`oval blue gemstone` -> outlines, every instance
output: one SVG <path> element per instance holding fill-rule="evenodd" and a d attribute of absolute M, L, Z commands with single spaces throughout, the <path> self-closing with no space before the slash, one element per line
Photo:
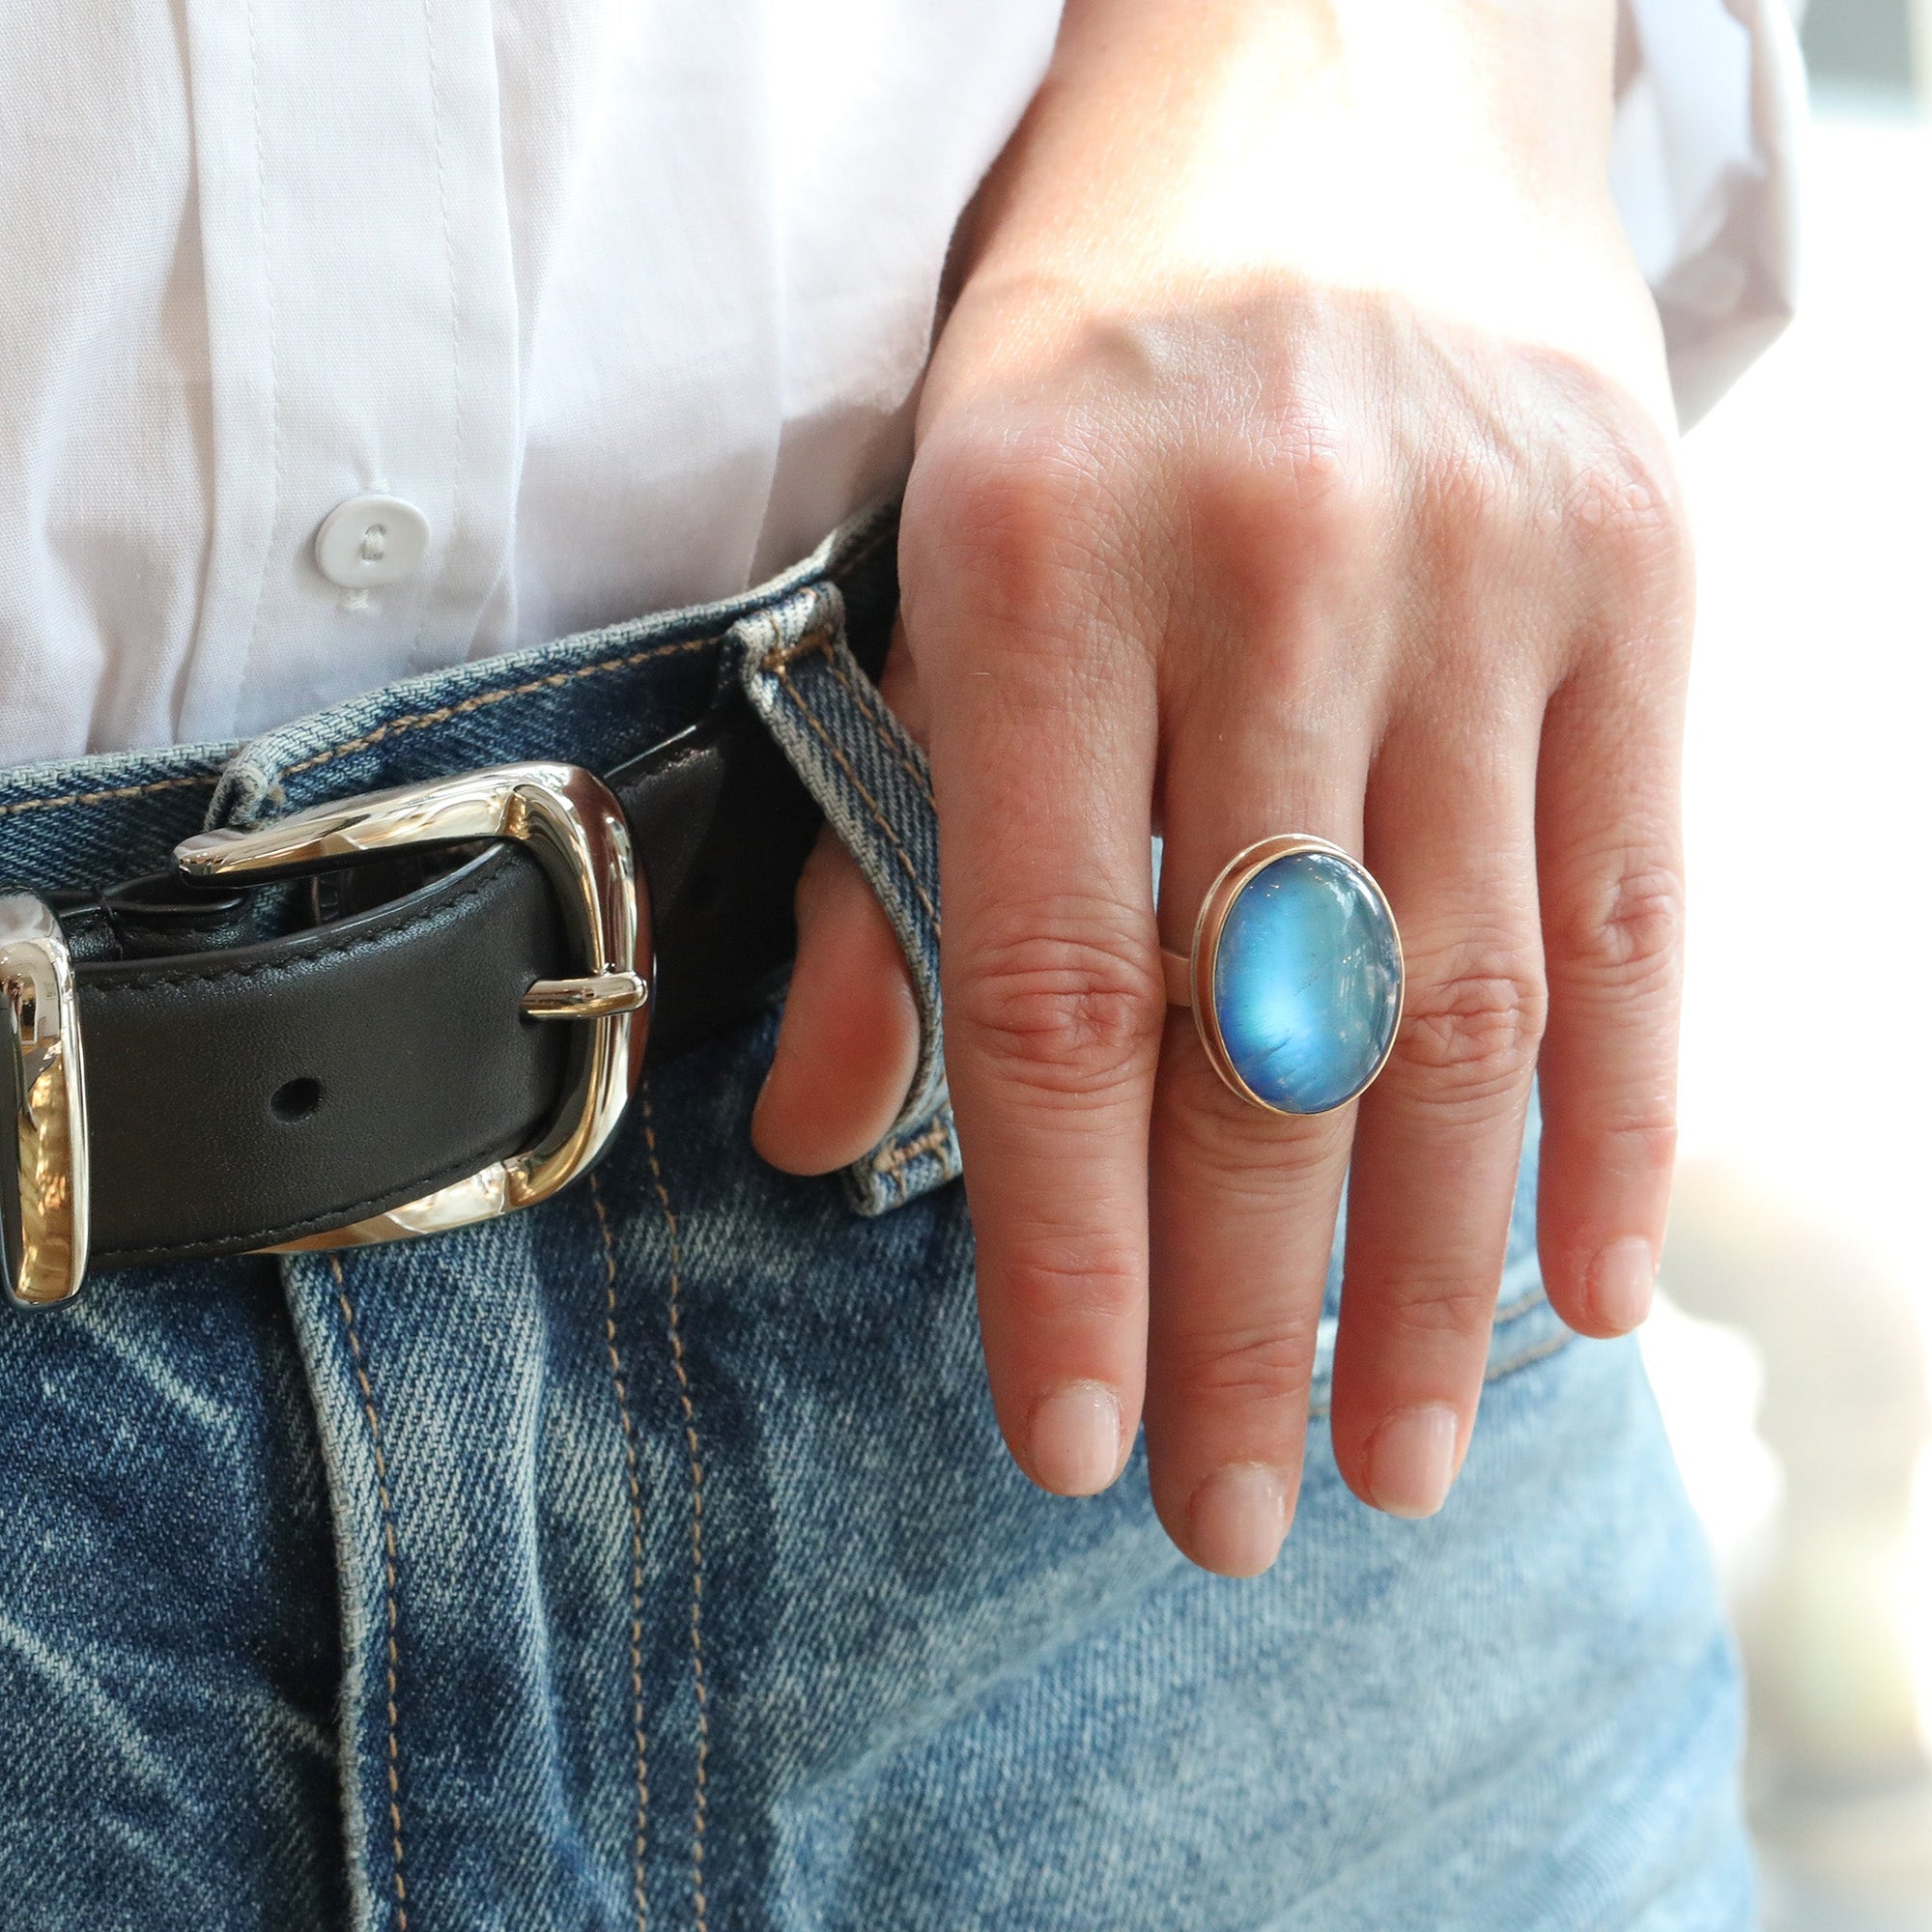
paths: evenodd
<path fill-rule="evenodd" d="M 1291 853 L 1266 865 L 1240 889 L 1226 916 L 1212 968 L 1212 996 L 1222 1044 L 1236 1072 L 1259 1098 L 1284 1113 L 1313 1114 L 1343 1104 L 1372 1077 L 1386 1053 L 1399 1016 L 1402 983 L 1401 944 L 1380 896 L 1350 862 L 1331 854 Z"/>

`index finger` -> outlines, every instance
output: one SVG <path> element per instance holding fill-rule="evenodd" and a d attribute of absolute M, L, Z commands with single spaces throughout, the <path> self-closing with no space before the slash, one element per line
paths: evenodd
<path fill-rule="evenodd" d="M 941 951 L 947 1063 L 976 1234 L 982 1335 L 996 1414 L 1015 1460 L 1041 1487 L 1071 1495 L 1104 1489 L 1120 1471 L 1139 1417 L 1146 1346 L 1147 1162 L 1150 1107 L 1165 1004 L 1153 913 L 1150 832 L 1156 734 L 1151 653 L 1131 644 L 1106 571 L 1067 557 L 1068 519 L 1056 504 L 1023 500 L 950 525 L 944 549 L 929 544 L 905 559 L 908 635 L 930 703 L 930 755 L 939 809 L 945 925 Z"/>

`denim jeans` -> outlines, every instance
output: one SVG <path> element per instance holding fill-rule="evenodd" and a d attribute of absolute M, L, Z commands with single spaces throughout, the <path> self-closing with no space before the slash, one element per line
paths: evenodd
<path fill-rule="evenodd" d="M 696 719 L 723 679 L 750 694 L 888 901 L 916 968 L 930 1037 L 918 1089 L 891 1141 L 841 1181 L 783 1178 L 752 1155 L 746 1127 L 777 1016 L 650 1070 L 624 1130 L 591 1179 L 528 1212 L 411 1244 L 109 1272 L 57 1312 L 0 1320 L 0 1925 L 31 1932 L 351 1926 L 404 1932 L 607 1928 L 1303 1932 L 1747 1927 L 1753 1906 L 1734 1787 L 1738 1691 L 1706 1562 L 1633 1346 L 1571 1340 L 1538 1286 L 1527 1163 L 1479 1423 L 1461 1484 L 1435 1520 L 1394 1521 L 1349 1494 L 1326 1448 L 1323 1347 L 1300 1514 L 1276 1569 L 1250 1582 L 1209 1577 L 1179 1559 L 1154 1520 L 1138 1454 L 1113 1491 L 1075 1502 L 1034 1491 L 1000 1447 L 978 1357 L 971 1238 L 937 1052 L 936 866 L 924 775 L 838 641 L 847 600 L 890 594 L 891 524 L 876 521 L 747 597 L 411 681 L 238 747 L 184 748 L 0 774 L 0 877 L 46 889 L 133 874 L 192 828 L 517 756 L 566 757 L 605 769 Z"/>

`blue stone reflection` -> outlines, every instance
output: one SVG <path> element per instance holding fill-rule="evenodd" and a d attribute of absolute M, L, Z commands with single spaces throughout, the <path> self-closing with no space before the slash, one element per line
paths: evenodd
<path fill-rule="evenodd" d="M 1236 1072 L 1261 1100 L 1285 1113 L 1313 1114 L 1340 1105 L 1362 1088 L 1387 1052 L 1400 1010 L 1402 973 L 1399 940 L 1382 901 L 1355 867 L 1339 856 L 1310 851 L 1282 857 L 1264 867 L 1242 888 L 1226 916 L 1213 967 L 1213 1000 L 1223 1045 Z"/>

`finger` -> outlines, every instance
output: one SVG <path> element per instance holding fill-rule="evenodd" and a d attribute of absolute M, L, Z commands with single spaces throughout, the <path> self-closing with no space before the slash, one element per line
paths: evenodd
<path fill-rule="evenodd" d="M 1199 1565 L 1229 1575 L 1256 1575 L 1273 1561 L 1292 1517 L 1306 1436 L 1308 1394 L 1329 1254 L 1347 1159 L 1353 1109 L 1299 1119 L 1269 1113 L 1235 1094 L 1214 1071 L 1187 1011 L 1170 1017 L 1155 1097 L 1151 1156 L 1152 1247 L 1147 1422 L 1150 1478 L 1157 1510 L 1175 1542 Z M 1217 704 L 1182 721 L 1168 760 L 1161 905 L 1163 938 L 1170 952 L 1187 953 L 1197 908 L 1226 862 L 1261 837 L 1307 831 L 1348 847 L 1356 844 L 1367 745 L 1361 730 L 1297 714 L 1286 691 Z"/>
<path fill-rule="evenodd" d="M 822 831 L 802 873 L 796 895 L 798 949 L 775 1057 L 753 1113 L 751 1137 L 759 1155 L 782 1171 L 803 1175 L 824 1174 L 861 1157 L 886 1135 L 904 1102 L 918 1065 L 920 1019 L 902 951 L 874 893 L 829 827 Z"/>
<path fill-rule="evenodd" d="M 1389 895 L 1403 934 L 1406 979 L 1404 1015 L 1387 1067 L 1362 1099 L 1350 1175 L 1345 1283 L 1333 1379 L 1332 1437 L 1341 1472 L 1360 1498 L 1398 1516 L 1426 1516 L 1440 1506 L 1462 1463 L 1482 1384 L 1493 1309 L 1505 1259 L 1516 1173 L 1546 1004 L 1540 954 L 1532 830 L 1536 720 L 1528 696 L 1485 715 L 1433 716 L 1398 724 L 1381 747 L 1365 809 L 1370 863 Z"/>
<path fill-rule="evenodd" d="M 1663 1231 L 1675 1147 L 1675 1077 L 1682 970 L 1683 873 L 1678 796 L 1682 706 L 1681 657 L 1662 647 L 1578 676 L 1556 694 L 1546 722 L 1539 826 L 1551 1015 L 1540 1071 L 1544 1120 L 1539 1189 L 1539 1239 L 1547 1290 L 1559 1314 L 1580 1331 L 1604 1337 L 1629 1331 L 1647 1314 Z"/>
<path fill-rule="evenodd" d="M 1150 654 L 1133 640 L 1142 619 L 1113 603 L 1124 582 L 1078 552 L 1083 510 L 1034 485 L 994 480 L 926 515 L 912 495 L 902 554 L 909 634 L 926 696 L 941 831 L 947 1062 L 976 1233 L 982 1334 L 995 1410 L 1016 1461 L 1043 1488 L 1069 1494 L 1101 1490 L 1120 1472 L 1139 1414 L 1145 1342 L 1147 1116 L 1164 1004 L 1153 925 L 1149 834 L 1155 706 Z"/>

